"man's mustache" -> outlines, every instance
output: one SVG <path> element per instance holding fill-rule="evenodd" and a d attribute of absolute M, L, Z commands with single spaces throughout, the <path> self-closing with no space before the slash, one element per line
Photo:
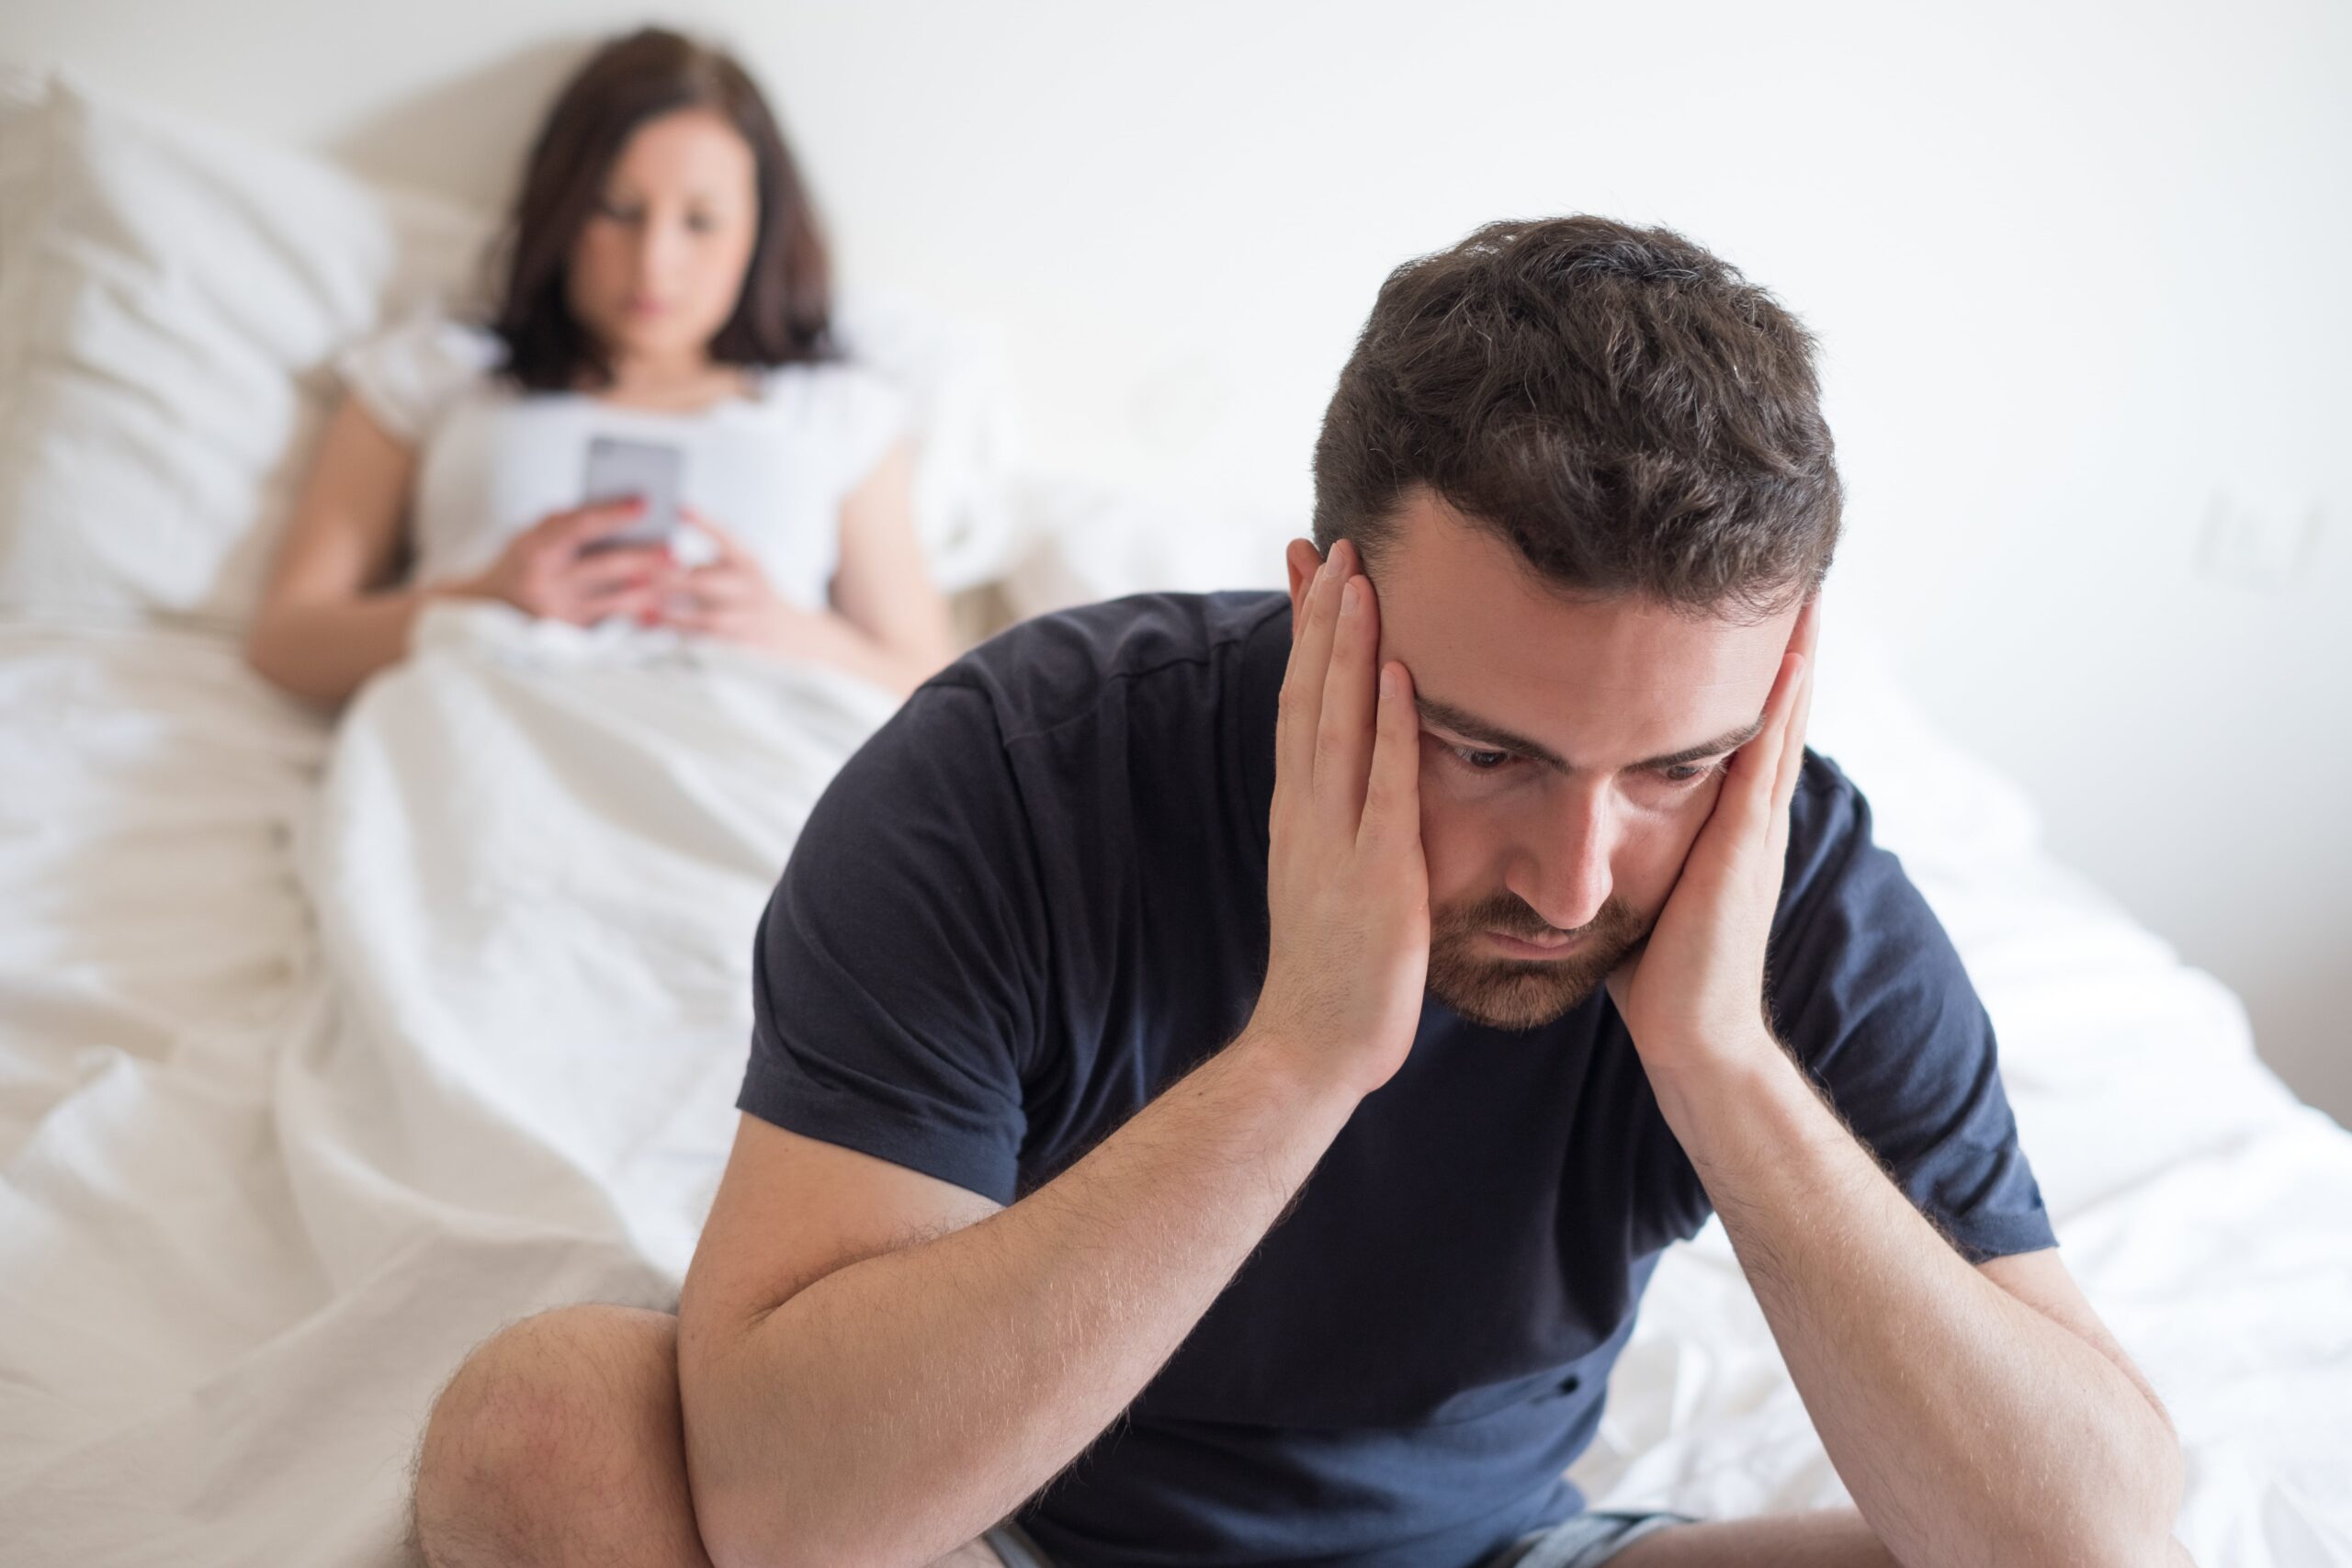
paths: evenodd
<path fill-rule="evenodd" d="M 1482 900 L 1465 909 L 1447 912 L 1442 924 L 1449 933 L 1493 931 L 1531 942 L 1549 942 L 1632 929 L 1634 922 L 1631 911 L 1611 895 L 1586 925 L 1567 931 L 1552 925 L 1520 897 L 1506 892 Z"/>

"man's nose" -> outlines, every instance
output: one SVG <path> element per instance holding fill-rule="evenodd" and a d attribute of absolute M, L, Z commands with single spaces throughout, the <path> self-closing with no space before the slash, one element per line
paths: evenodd
<path fill-rule="evenodd" d="M 1602 799 L 1580 792 L 1575 799 L 1557 803 L 1545 815 L 1540 834 L 1522 854 L 1505 884 L 1557 931 L 1577 930 L 1593 921 L 1612 890 L 1611 861 L 1616 828 Z"/>

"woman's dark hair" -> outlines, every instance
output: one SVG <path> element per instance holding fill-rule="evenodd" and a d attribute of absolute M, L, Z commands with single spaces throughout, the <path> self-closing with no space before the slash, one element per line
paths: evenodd
<path fill-rule="evenodd" d="M 492 329 L 507 345 L 506 376 L 526 389 L 563 390 L 610 379 L 603 351 L 568 307 L 566 287 L 570 253 L 601 197 L 611 166 L 635 130 L 650 118 L 688 107 L 714 109 L 740 133 L 755 157 L 759 230 L 734 311 L 707 347 L 718 362 L 765 367 L 831 357 L 830 261 L 808 192 L 769 107 L 746 72 L 728 55 L 672 31 L 649 27 L 600 48 L 563 88 L 538 133 L 492 267 L 504 275 Z"/>
<path fill-rule="evenodd" d="M 1761 617 L 1817 590 L 1839 535 L 1842 498 L 1830 434 L 1820 412 L 1811 334 L 1768 293 L 1704 249 L 1673 231 L 1577 216 L 1487 225 L 1452 249 L 1406 264 L 1388 276 L 1330 402 L 1315 453 L 1315 539 L 1323 548 L 1345 536 L 1375 565 L 1404 491 L 1423 485 L 1476 525 L 1502 536 L 1543 579 L 1576 592 L 1646 597 L 1688 612 Z"/>

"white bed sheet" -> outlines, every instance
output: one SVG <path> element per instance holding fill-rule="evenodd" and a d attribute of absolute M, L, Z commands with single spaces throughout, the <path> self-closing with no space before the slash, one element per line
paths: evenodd
<path fill-rule="evenodd" d="M 432 1393 L 467 1348 L 514 1315 L 571 1300 L 669 1301 L 724 1158 L 748 1037 L 752 929 L 809 804 L 891 702 L 861 682 L 630 633 L 605 638 L 483 605 L 434 610 L 407 664 L 370 685 L 336 732 L 262 688 L 217 638 L 15 627 L 0 632 L 0 716 L 9 829 L 0 842 L 0 1554 L 11 1562 L 354 1563 L 397 1561 L 413 1438 Z"/>
<path fill-rule="evenodd" d="M 723 1156 L 745 1043 L 752 924 L 817 788 L 884 709 L 857 682 L 625 637 L 608 641 L 479 607 L 435 612 L 411 664 L 375 683 L 337 730 L 266 690 L 217 637 L 0 625 L 0 1538 L 12 1562 L 396 1562 L 409 1460 L 428 1400 L 466 1348 L 514 1316 L 571 1299 L 667 1302 Z M 2296 1568 L 2352 1561 L 2352 1137 L 2297 1103 L 2253 1057 L 2236 1001 L 2044 857 L 2016 790 L 1933 737 L 1863 659 L 1832 648 L 1815 732 L 1873 797 L 1882 825 L 1954 933 L 2001 1031 L 2018 1114 L 2075 1273 L 2170 1403 L 2190 1455 L 2183 1537 L 2199 1563 Z M 1842 1496 L 1718 1229 L 1667 1259 L 1616 1379 L 1602 1435 L 1575 1472 L 1600 1502 L 1728 1514 Z"/>

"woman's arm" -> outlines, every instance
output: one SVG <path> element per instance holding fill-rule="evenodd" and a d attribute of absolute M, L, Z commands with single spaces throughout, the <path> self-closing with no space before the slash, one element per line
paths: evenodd
<path fill-rule="evenodd" d="M 452 587 L 393 588 L 404 553 L 401 522 L 415 467 L 414 452 L 386 431 L 356 398 L 346 396 L 331 419 L 306 479 L 245 646 L 246 660 L 260 673 L 294 694 L 329 705 L 340 703 L 375 671 L 404 656 L 413 622 L 424 604 Z"/>
<path fill-rule="evenodd" d="M 549 514 L 508 540 L 498 558 L 481 573 L 466 579 L 395 588 L 405 557 L 401 522 L 415 467 L 413 452 L 383 429 L 356 399 L 347 398 L 330 423 L 245 646 L 249 663 L 297 696 L 339 704 L 374 673 L 406 655 L 414 621 L 426 604 L 444 597 L 497 598 L 532 615 L 586 625 L 607 616 L 655 619 L 674 572 L 667 546 L 599 545 L 604 536 L 626 528 L 642 511 L 638 500 L 594 503 Z"/>
<path fill-rule="evenodd" d="M 684 516 L 718 547 L 719 558 L 685 574 L 683 592 L 673 597 L 662 618 L 682 631 L 764 649 L 776 656 L 830 664 L 904 696 L 948 661 L 954 652 L 945 601 L 930 581 L 911 514 L 911 450 L 902 443 L 895 447 L 842 504 L 840 557 L 831 591 L 831 608 L 811 611 L 779 596 L 752 551 L 729 530 L 688 507 Z"/>
<path fill-rule="evenodd" d="M 897 676 L 895 685 L 909 692 L 954 657 L 947 601 L 933 582 L 915 525 L 912 501 L 914 454 L 910 443 L 900 440 L 845 501 L 842 508 L 840 558 L 829 597 L 842 618 L 868 640 Z"/>

